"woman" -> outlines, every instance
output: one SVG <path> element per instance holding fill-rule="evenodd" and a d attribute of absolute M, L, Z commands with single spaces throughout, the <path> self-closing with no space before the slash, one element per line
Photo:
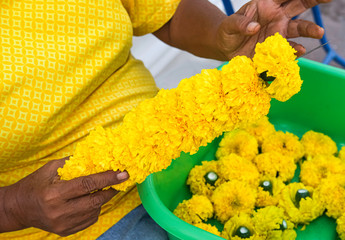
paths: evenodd
<path fill-rule="evenodd" d="M 278 31 L 286 38 L 304 37 L 321 38 L 324 30 L 313 23 L 302 20 L 290 19 L 317 4 L 328 0 L 254 0 L 246 4 L 236 13 L 228 17 L 206 0 L 146 0 L 62 1 L 48 1 L 38 0 L 26 1 L 12 0 L 0 4 L 0 63 L 0 167 L 0 233 L 0 239 L 54 239 L 60 236 L 67 236 L 72 239 L 95 239 L 114 225 L 111 231 L 118 237 L 130 232 L 131 237 L 137 234 L 153 238 L 138 231 L 139 227 L 134 227 L 135 231 L 127 229 L 133 219 L 143 219 L 145 212 L 132 212 L 130 216 L 115 224 L 141 203 L 134 185 L 129 191 L 119 193 L 112 189 L 96 191 L 124 181 L 129 177 L 126 172 L 110 171 L 67 181 L 58 180 L 57 168 L 62 167 L 66 158 L 73 154 L 74 147 L 97 125 L 114 128 L 120 123 L 124 115 L 141 101 L 154 96 L 158 90 L 151 75 L 141 62 L 133 58 L 130 53 L 132 36 L 152 33 L 164 42 L 202 57 L 224 60 L 228 60 L 237 55 L 253 56 L 254 45 Z M 159 228 L 152 223 L 144 227 L 148 232 L 161 234 Z M 299 56 L 306 51 L 301 45 L 291 42 Z"/>

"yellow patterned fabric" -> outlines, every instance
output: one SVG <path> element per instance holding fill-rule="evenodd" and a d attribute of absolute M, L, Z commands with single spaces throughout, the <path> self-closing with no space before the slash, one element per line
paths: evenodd
<path fill-rule="evenodd" d="M 141 35 L 155 31 L 165 24 L 172 16 L 180 0 L 77 0 L 1 0 L 0 5 L 0 182 L 0 187 L 12 184 L 34 171 L 50 160 L 72 155 L 76 145 L 97 125 L 114 128 L 121 122 L 125 114 L 142 100 L 152 97 L 157 93 L 157 88 L 151 75 L 141 62 L 133 58 L 130 53 L 133 35 Z M 135 187 L 126 192 L 120 193 L 103 207 L 101 216 L 96 224 L 81 232 L 71 236 L 67 239 L 95 239 L 130 211 L 141 203 Z M 0 234 L 0 239 L 55 239 L 60 237 L 34 228 Z"/>

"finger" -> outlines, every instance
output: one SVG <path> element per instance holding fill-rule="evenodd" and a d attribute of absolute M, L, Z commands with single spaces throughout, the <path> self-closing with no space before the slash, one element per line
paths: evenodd
<path fill-rule="evenodd" d="M 251 18 L 244 15 L 237 14 L 233 14 L 225 19 L 223 23 L 223 29 L 226 34 L 236 34 L 240 33 L 246 35 L 252 35 L 256 34 L 259 30 L 261 25 L 257 22 L 252 20 Z"/>
<path fill-rule="evenodd" d="M 312 22 L 305 20 L 297 19 L 299 20 L 290 20 L 287 30 L 287 38 L 308 37 L 317 39 L 321 39 L 324 34 L 324 29 L 316 24 Z"/>
<path fill-rule="evenodd" d="M 66 236 L 74 233 L 80 231 L 96 222 L 101 211 L 102 205 L 109 201 L 112 197 L 118 193 L 115 189 L 108 189 L 110 190 L 99 191 L 82 197 L 69 200 L 66 204 L 65 209 L 69 210 L 63 215 L 63 219 L 59 221 L 60 223 L 53 231 L 58 234 L 62 236 Z"/>
<path fill-rule="evenodd" d="M 69 199 L 76 198 L 82 196 L 87 195 L 95 191 L 103 188 L 121 183 L 127 180 L 129 176 L 126 171 L 122 172 L 118 171 L 114 172 L 113 170 L 104 172 L 76 178 L 68 181 L 61 181 L 59 184 L 61 197 L 67 200 Z"/>
<path fill-rule="evenodd" d="M 64 236 L 66 236 L 76 233 L 85 229 L 94 224 L 98 221 L 98 216 L 96 217 L 90 218 L 86 221 L 85 222 L 75 226 L 75 227 L 72 228 L 68 230 L 67 234 Z"/>
<path fill-rule="evenodd" d="M 82 217 L 84 218 L 80 218 L 78 215 L 79 218 L 74 218 L 73 216 L 67 220 L 69 220 L 69 223 L 67 227 L 57 231 L 55 231 L 55 233 L 61 236 L 67 236 L 78 232 L 85 229 L 90 226 L 97 222 L 100 212 L 101 211 L 92 211 L 94 212 L 89 212 Z"/>
<path fill-rule="evenodd" d="M 292 41 L 289 41 L 289 43 L 297 52 L 296 51 L 296 56 L 299 57 L 303 55 L 304 53 L 305 55 L 306 50 L 303 45 L 297 43 Z"/>
<path fill-rule="evenodd" d="M 73 199 L 69 201 L 68 207 L 73 208 L 75 208 L 74 214 L 82 214 L 89 211 L 96 210 L 100 210 L 103 204 L 107 203 L 107 202 L 115 196 L 115 195 L 119 192 L 111 188 L 107 190 L 101 190 L 91 194 L 77 198 Z"/>
<path fill-rule="evenodd" d="M 288 1 L 283 5 L 285 14 L 287 16 L 290 18 L 294 17 L 304 12 L 308 9 L 313 7 L 321 3 L 327 3 L 331 1 L 332 0 L 290 0 L 292 1 Z M 276 0 L 278 1 L 280 0 Z"/>
<path fill-rule="evenodd" d="M 258 6 L 256 2 L 249 2 L 245 9 L 244 15 L 247 17 L 251 18 L 252 19 L 256 16 L 258 8 Z"/>

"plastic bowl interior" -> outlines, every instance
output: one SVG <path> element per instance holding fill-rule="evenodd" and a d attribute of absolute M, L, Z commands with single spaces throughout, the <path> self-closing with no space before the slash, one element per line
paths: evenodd
<path fill-rule="evenodd" d="M 269 116 L 270 121 L 274 124 L 277 130 L 288 131 L 293 133 L 300 137 L 307 131 L 312 130 L 326 134 L 332 138 L 338 145 L 339 148 L 345 144 L 345 99 L 344 95 L 345 85 L 345 71 L 341 69 L 304 59 L 300 59 L 299 64 L 301 68 L 301 76 L 304 81 L 301 92 L 284 103 L 273 100 L 270 111 Z M 183 153 L 179 158 L 173 161 L 171 165 L 164 171 L 150 175 L 142 184 L 138 185 L 139 192 L 143 205 L 153 219 L 163 228 L 168 232 L 170 239 L 182 239 L 186 240 L 193 239 L 217 240 L 224 239 L 195 227 L 177 218 L 172 212 L 180 202 L 191 197 L 191 193 L 185 183 L 189 172 L 192 167 L 202 161 L 215 159 L 215 152 L 219 142 L 220 137 L 205 147 L 203 147 L 195 154 L 191 156 Z M 310 240 L 333 240 L 337 238 L 335 220 L 324 216 L 313 221 L 304 231 L 297 230 L 297 239 Z"/>

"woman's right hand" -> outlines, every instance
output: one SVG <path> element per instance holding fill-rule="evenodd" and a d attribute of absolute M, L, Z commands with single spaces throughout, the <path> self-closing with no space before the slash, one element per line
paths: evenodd
<path fill-rule="evenodd" d="M 101 189 L 121 183 L 128 179 L 128 172 L 110 171 L 81 177 L 67 181 L 60 180 L 56 170 L 63 166 L 66 159 L 51 161 L 36 171 L 12 185 L 6 187 L 0 188 L 0 214 L 1 218 L 0 227 L 0 232 L 4 232 L 13 231 L 30 227 L 34 227 L 63 236 L 66 236 L 80 231 L 95 223 L 98 219 L 101 210 L 101 206 L 107 202 L 119 192 L 111 188 L 107 190 L 101 190 Z"/>

